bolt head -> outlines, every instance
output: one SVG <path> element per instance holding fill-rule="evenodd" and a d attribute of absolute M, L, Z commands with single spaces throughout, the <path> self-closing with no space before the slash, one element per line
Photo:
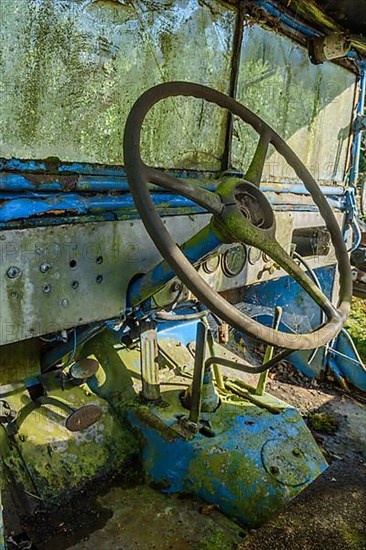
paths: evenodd
<path fill-rule="evenodd" d="M 181 290 L 182 286 L 180 283 L 175 281 L 171 284 L 170 289 L 171 292 L 177 292 Z"/>

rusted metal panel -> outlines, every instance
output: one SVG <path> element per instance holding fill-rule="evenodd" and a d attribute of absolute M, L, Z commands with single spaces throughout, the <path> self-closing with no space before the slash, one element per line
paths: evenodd
<path fill-rule="evenodd" d="M 140 220 L 130 221 L 89 223 L 54 227 L 41 227 L 3 231 L 0 237 L 1 268 L 0 277 L 3 282 L 0 304 L 2 320 L 0 327 L 0 343 L 4 344 L 100 320 L 116 317 L 125 310 L 128 284 L 133 276 L 151 269 L 161 258 L 149 239 Z M 166 225 L 180 244 L 208 223 L 209 215 L 200 215 L 193 219 L 188 216 L 166 218 Z"/>

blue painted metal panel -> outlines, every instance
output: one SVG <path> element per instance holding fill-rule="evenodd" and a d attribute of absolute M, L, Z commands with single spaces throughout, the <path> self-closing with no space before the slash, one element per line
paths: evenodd
<path fill-rule="evenodd" d="M 15 198 L 3 203 L 0 209 L 0 222 L 6 222 L 16 220 L 23 220 L 33 216 L 38 216 L 50 213 L 50 214 L 64 211 L 65 213 L 83 215 L 90 213 L 95 213 L 109 211 L 114 211 L 124 209 L 135 210 L 135 206 L 132 198 L 129 194 L 113 197 L 108 195 L 102 196 L 86 197 L 73 193 L 66 193 L 62 194 L 57 194 L 38 196 L 31 198 L 23 198 L 19 195 Z M 188 208 L 195 212 L 203 212 L 204 210 L 191 201 L 180 196 L 160 193 L 154 193 L 153 196 L 154 203 L 159 207 L 180 208 Z"/>
<path fill-rule="evenodd" d="M 128 305 L 133 306 L 141 302 L 158 290 L 162 286 L 174 277 L 175 274 L 166 261 L 162 261 L 149 273 L 138 279 L 130 285 L 127 301 Z M 213 229 L 211 223 L 205 227 L 192 239 L 183 244 L 181 248 L 190 262 L 194 264 L 222 244 L 222 241 Z"/>
<path fill-rule="evenodd" d="M 343 379 L 350 383 L 355 387 L 366 392 L 366 368 L 359 355 L 351 337 L 345 329 L 343 329 L 334 343 L 328 350 L 328 366 L 335 374 L 337 378 Z"/>
<path fill-rule="evenodd" d="M 283 307 L 283 314 L 279 329 L 285 332 L 298 333 L 311 331 L 317 328 L 321 323 L 321 310 L 296 281 L 289 276 L 280 278 L 244 288 L 240 298 L 244 303 L 239 305 L 258 321 L 268 326 L 273 326 L 273 314 L 276 306 Z M 312 351 L 301 351 L 292 353 L 287 359 L 296 368 L 305 375 L 311 378 L 322 378 L 325 368 L 325 349 L 323 346 L 310 362 Z M 314 270 L 324 293 L 328 298 L 332 296 L 336 266 L 320 267 Z M 247 336 L 237 333 L 236 339 L 243 338 L 250 343 L 256 345 Z M 262 311 L 265 306 L 266 312 Z"/>
<path fill-rule="evenodd" d="M 257 527 L 277 511 L 280 506 L 295 496 L 327 467 L 326 463 L 298 412 L 282 402 L 282 414 L 275 414 L 244 401 L 240 403 L 223 403 L 215 413 L 204 413 L 215 435 L 209 439 L 199 433 L 191 440 L 184 440 L 171 429 L 177 422 L 175 414 L 188 413 L 181 406 L 178 391 L 168 397 L 169 407 L 152 409 L 141 416 L 136 408 L 130 410 L 127 417 L 143 436 L 142 460 L 148 481 L 156 483 L 167 493 L 183 492 L 195 495 L 218 506 L 221 511 L 247 526 Z M 277 470 L 271 470 L 272 460 L 266 453 L 269 448 L 283 456 L 283 471 L 281 459 L 281 479 L 277 475 Z M 159 422 L 165 425 L 165 429 L 159 428 Z M 283 447 L 288 445 L 288 455 Z M 294 460 L 295 453 L 298 458 Z"/>

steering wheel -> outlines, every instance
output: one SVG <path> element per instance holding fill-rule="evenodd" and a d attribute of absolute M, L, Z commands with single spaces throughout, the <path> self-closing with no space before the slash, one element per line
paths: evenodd
<path fill-rule="evenodd" d="M 349 313 L 352 293 L 352 282 L 350 262 L 345 243 L 333 212 L 317 183 L 297 156 L 281 137 L 258 116 L 235 100 L 212 88 L 189 82 L 170 82 L 160 84 L 146 91 L 135 103 L 128 116 L 124 133 L 124 153 L 125 167 L 133 199 L 146 229 L 161 254 L 177 276 L 208 309 L 237 330 L 268 344 L 290 350 L 303 350 L 312 349 L 325 345 L 335 337 L 342 327 Z M 148 183 L 153 183 L 193 201 L 213 214 L 211 228 L 222 241 L 243 243 L 256 247 L 270 257 L 301 285 L 326 314 L 327 322 L 311 333 L 296 334 L 279 331 L 261 324 L 241 312 L 207 284 L 174 241 L 160 218 L 150 194 Z M 140 152 L 140 140 L 142 124 L 149 110 L 158 102 L 171 96 L 188 96 L 206 100 L 226 109 L 253 127 L 260 137 L 250 168 L 246 176 L 250 181 L 231 178 L 223 179 L 214 192 L 194 183 L 185 181 L 144 164 Z M 340 278 L 338 308 L 333 304 L 279 243 L 275 237 L 275 218 L 272 207 L 259 187 L 260 178 L 269 144 L 273 145 L 295 171 L 311 195 L 324 220 L 334 246 Z"/>

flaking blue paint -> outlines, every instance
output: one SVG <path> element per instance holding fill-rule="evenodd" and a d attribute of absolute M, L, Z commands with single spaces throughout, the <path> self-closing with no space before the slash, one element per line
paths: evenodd
<path fill-rule="evenodd" d="M 222 405 L 216 412 L 205 415 L 210 421 L 216 436 L 208 439 L 199 433 L 191 440 L 184 440 L 172 431 L 170 438 L 150 422 L 146 423 L 140 419 L 136 409 L 131 409 L 128 414 L 129 421 L 141 433 L 142 460 L 147 480 L 161 487 L 165 493 L 190 493 L 218 506 L 221 511 L 247 526 L 257 527 L 272 515 L 278 508 L 297 494 L 323 471 L 327 465 L 299 414 L 294 408 L 285 405 L 282 414 L 274 415 L 253 405 L 243 402 Z M 266 470 L 263 463 L 262 450 L 265 443 L 274 439 L 280 448 L 283 441 L 288 441 L 289 439 L 304 450 L 303 461 L 298 467 L 306 470 L 308 477 L 295 486 L 280 482 Z M 183 412 L 178 400 L 169 396 L 170 409 L 150 408 L 149 413 L 162 421 L 168 428 L 176 423 L 175 414 Z"/>

